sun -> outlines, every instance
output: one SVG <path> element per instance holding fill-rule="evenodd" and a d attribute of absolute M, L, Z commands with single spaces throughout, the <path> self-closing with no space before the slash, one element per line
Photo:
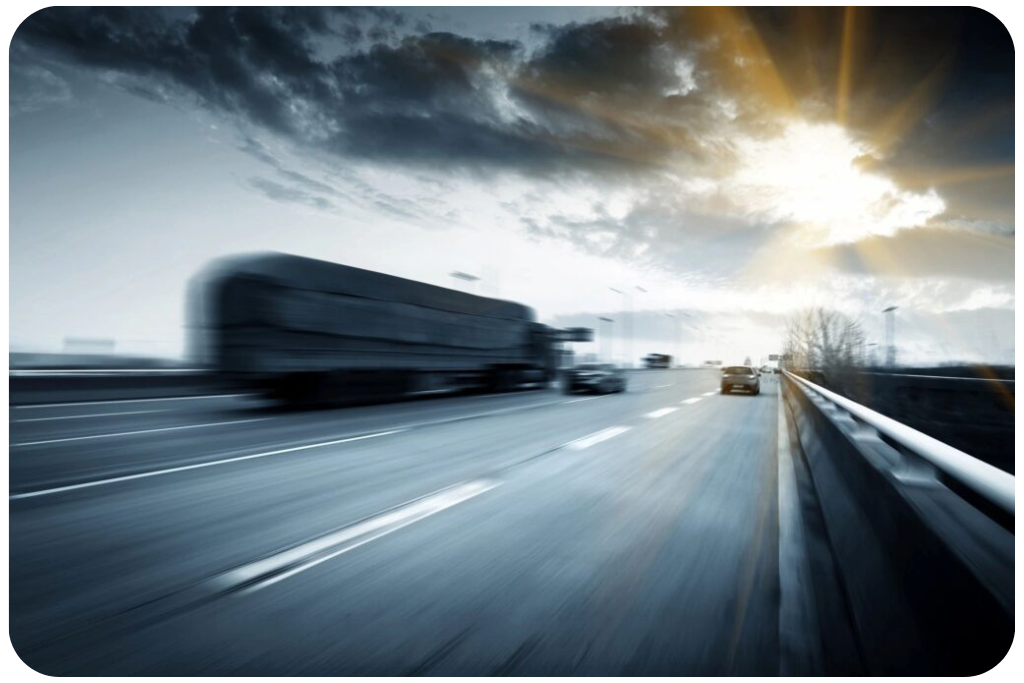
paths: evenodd
<path fill-rule="evenodd" d="M 853 243 L 873 235 L 893 235 L 898 231 L 922 226 L 945 210 L 945 203 L 932 188 L 918 193 L 902 189 L 882 172 L 868 169 L 865 161 L 873 160 L 874 152 L 869 145 L 856 139 L 839 124 L 796 121 L 786 126 L 780 135 L 766 139 L 742 138 L 735 142 L 736 167 L 728 185 L 735 194 L 733 201 L 752 218 L 795 226 L 800 239 L 814 245 Z"/>

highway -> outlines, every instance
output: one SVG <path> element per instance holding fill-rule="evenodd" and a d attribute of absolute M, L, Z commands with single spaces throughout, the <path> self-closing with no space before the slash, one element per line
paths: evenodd
<path fill-rule="evenodd" d="M 720 395 L 714 370 L 634 372 L 627 393 L 604 396 L 564 395 L 556 389 L 429 399 L 342 409 L 282 412 L 242 395 L 12 406 L 10 410 L 10 635 L 21 658 L 38 671 L 58 675 L 365 675 L 382 674 L 773 675 L 779 673 L 778 383 L 766 376 L 760 396 Z"/>

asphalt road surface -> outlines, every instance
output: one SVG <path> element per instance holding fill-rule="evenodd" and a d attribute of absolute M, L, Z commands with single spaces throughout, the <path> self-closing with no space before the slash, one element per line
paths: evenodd
<path fill-rule="evenodd" d="M 24 406 L 10 409 L 10 635 L 23 661 L 44 674 L 118 675 L 261 674 L 578 674 L 776 674 L 779 670 L 779 574 L 776 379 L 767 377 L 760 396 L 720 395 L 714 370 L 635 372 L 627 393 L 607 396 L 564 395 L 555 390 L 421 400 L 387 405 L 304 412 L 275 412 L 244 396 Z"/>

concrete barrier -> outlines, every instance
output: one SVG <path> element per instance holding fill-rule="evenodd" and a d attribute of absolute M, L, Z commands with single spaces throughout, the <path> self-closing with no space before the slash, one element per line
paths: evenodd
<path fill-rule="evenodd" d="M 783 400 L 796 437 L 795 456 L 806 475 L 821 523 L 823 541 L 834 561 L 837 588 L 829 599 L 842 601 L 840 612 L 849 619 L 856 661 L 826 662 L 826 672 L 880 675 L 976 675 L 995 666 L 1008 651 L 1014 635 L 1014 550 L 1013 517 L 997 519 L 947 486 L 941 473 L 922 459 L 889 443 L 869 426 L 789 378 L 783 378 Z"/>

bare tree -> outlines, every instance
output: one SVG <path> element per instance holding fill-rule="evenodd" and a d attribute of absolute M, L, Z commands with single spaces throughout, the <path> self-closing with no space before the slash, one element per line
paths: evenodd
<path fill-rule="evenodd" d="M 838 311 L 818 307 L 801 311 L 790 318 L 787 327 L 785 352 L 791 359 L 788 363 L 791 368 L 798 370 L 815 370 L 831 373 L 842 371 L 861 364 L 863 347 L 865 337 L 859 323 Z"/>

